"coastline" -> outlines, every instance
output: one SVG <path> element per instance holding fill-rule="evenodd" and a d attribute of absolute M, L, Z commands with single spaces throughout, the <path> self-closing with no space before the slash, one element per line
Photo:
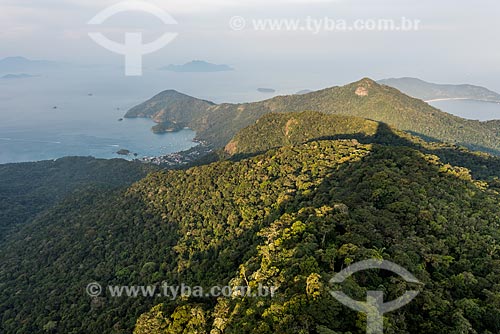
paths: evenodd
<path fill-rule="evenodd" d="M 464 97 L 462 98 L 456 97 L 458 98 L 441 98 L 428 100 L 424 100 L 424 102 L 428 103 L 435 102 L 446 101 L 463 100 L 467 100 L 480 102 L 495 103 L 500 104 L 500 100 L 496 100 L 478 99 Z"/>
<path fill-rule="evenodd" d="M 176 152 L 170 154 L 159 156 L 155 156 L 145 157 L 132 160 L 138 162 L 155 164 L 161 166 L 169 168 L 177 168 L 190 165 L 205 156 L 214 152 L 213 147 L 204 141 L 194 140 L 194 142 L 198 142 L 198 145 L 191 148 L 187 150 Z"/>

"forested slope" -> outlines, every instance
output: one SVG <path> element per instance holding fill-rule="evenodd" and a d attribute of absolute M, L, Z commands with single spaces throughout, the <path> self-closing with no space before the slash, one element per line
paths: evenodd
<path fill-rule="evenodd" d="M 252 125 L 245 128 L 238 132 L 226 146 L 224 151 L 225 155 L 235 159 L 264 152 L 270 149 L 288 145 L 294 145 L 313 140 L 326 139 L 353 139 L 366 144 L 377 144 L 393 146 L 405 146 L 417 149 L 424 153 L 438 156 L 443 162 L 468 168 L 471 172 L 474 178 L 489 181 L 491 186 L 498 186 L 498 178 L 500 178 L 500 158 L 496 156 L 471 150 L 460 146 L 443 142 L 429 142 L 418 137 L 391 127 L 383 123 L 351 116 L 331 115 L 310 111 L 299 113 L 295 112 L 289 113 L 271 113 L 264 116 Z"/>
<path fill-rule="evenodd" d="M 497 133 L 490 125 L 483 122 L 468 120 L 443 112 L 418 99 L 412 98 L 389 86 L 381 85 L 370 79 L 366 78 L 345 86 L 329 88 L 302 95 L 279 96 L 268 100 L 252 103 L 213 105 L 205 101 L 187 97 L 180 93 L 169 91 L 162 93 L 146 103 L 136 107 L 128 113 L 128 117 L 151 117 L 157 122 L 177 122 L 181 114 L 188 125 L 197 132 L 197 137 L 217 147 L 224 147 L 242 129 L 253 124 L 264 115 L 269 113 L 315 111 L 323 113 L 358 117 L 383 122 L 398 129 L 407 131 L 429 140 L 439 140 L 464 146 L 472 149 L 496 154 L 500 154 L 500 138 Z M 179 98 L 186 109 L 179 109 Z"/>
<path fill-rule="evenodd" d="M 37 215 L 62 200 L 73 191 L 92 188 L 99 189 L 125 187 L 142 178 L 149 172 L 156 170 L 155 166 L 134 163 L 119 159 L 106 160 L 82 157 L 69 157 L 60 159 L 46 161 L 0 165 L 0 243 L 12 228 L 20 226 L 29 221 Z"/>
<path fill-rule="evenodd" d="M 500 295 L 497 286 L 500 276 L 499 230 L 500 212 L 498 192 L 486 182 L 474 180 L 468 169 L 444 163 L 438 157 L 415 147 L 399 145 L 391 128 L 379 126 L 375 137 L 392 138 L 390 143 L 363 143 L 356 140 L 318 140 L 281 147 L 253 157 L 236 161 L 223 161 L 183 171 L 164 171 L 151 174 L 125 191 L 78 194 L 55 207 L 15 234 L 0 251 L 0 295 L 1 331 L 8 333 L 44 332 L 73 333 L 121 333 L 126 332 L 149 333 L 365 333 L 365 319 L 335 301 L 329 294 L 328 279 L 337 271 L 351 263 L 368 258 L 382 258 L 398 263 L 413 273 L 424 285 L 413 287 L 396 278 L 371 272 L 351 278 L 342 289 L 361 300 L 366 291 L 383 288 L 388 298 L 393 299 L 409 288 L 418 288 L 421 294 L 409 305 L 386 316 L 387 333 L 498 333 L 500 329 Z M 174 301 L 160 298 L 91 298 L 84 293 L 87 283 L 96 281 L 106 285 L 149 285 L 164 282 L 204 286 L 258 284 L 278 286 L 276 298 L 253 299 L 180 298 Z"/>

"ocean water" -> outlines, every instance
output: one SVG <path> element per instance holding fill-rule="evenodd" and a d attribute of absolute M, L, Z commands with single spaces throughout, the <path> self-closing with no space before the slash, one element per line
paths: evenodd
<path fill-rule="evenodd" d="M 172 89 L 200 98 L 217 102 L 245 102 L 261 100 L 274 96 L 257 92 L 258 87 L 271 85 L 279 88 L 275 95 L 292 93 L 307 87 L 290 85 L 288 80 L 268 81 L 241 71 L 213 73 L 174 73 L 162 71 L 146 71 L 142 77 L 125 77 L 121 68 L 90 67 L 44 73 L 29 73 L 40 76 L 23 79 L 0 79 L 0 164 L 5 163 L 46 160 L 69 156 L 92 156 L 100 158 L 127 158 L 116 153 L 119 149 L 127 149 L 141 157 L 162 155 L 188 149 L 196 145 L 193 141 L 195 133 L 187 129 L 179 132 L 159 135 L 152 133 L 151 128 L 154 124 L 150 119 L 122 119 L 128 109 L 150 98 L 163 90 Z"/>
<path fill-rule="evenodd" d="M 130 107 L 144 100 L 139 94 L 134 95 L 112 83 L 99 80 L 94 81 L 81 77 L 62 75 L 24 79 L 0 80 L 0 163 L 46 160 L 69 156 L 92 156 L 100 158 L 124 158 L 116 153 L 119 149 L 126 149 L 138 154 L 138 157 L 165 154 L 187 149 L 195 145 L 192 140 L 195 135 L 193 131 L 185 130 L 172 134 L 156 135 L 149 129 L 155 124 L 149 119 L 126 119 L 119 121 Z"/>
<path fill-rule="evenodd" d="M 142 77 L 125 77 L 121 68 L 90 67 L 70 69 L 63 72 L 31 73 L 40 76 L 23 79 L 0 80 L 0 164 L 5 163 L 46 160 L 69 156 L 92 156 L 100 158 L 125 158 L 116 154 L 119 149 L 127 149 L 141 157 L 162 155 L 188 149 L 197 144 L 192 141 L 196 133 L 188 129 L 175 133 L 156 135 L 150 130 L 154 123 L 148 119 L 126 119 L 119 121 L 128 109 L 167 89 L 174 89 L 192 96 L 217 102 L 249 102 L 267 99 L 277 95 L 291 94 L 304 89 L 318 89 L 348 83 L 344 82 L 331 82 L 329 78 L 311 72 L 300 76 L 300 81 L 294 73 L 266 76 L 253 69 L 242 69 L 230 72 L 206 73 L 175 73 L 151 70 L 146 70 Z M 433 106 L 450 113 L 470 119 L 487 120 L 500 118 L 500 104 L 461 100 L 431 102 Z M 260 87 L 269 87 L 277 90 L 274 94 L 261 93 L 256 90 Z"/>
<path fill-rule="evenodd" d="M 470 100 L 446 100 L 444 101 L 440 101 L 430 102 L 431 105 L 441 110 L 463 118 L 474 120 L 487 121 L 487 120 L 500 119 L 500 103 L 486 102 Z"/>

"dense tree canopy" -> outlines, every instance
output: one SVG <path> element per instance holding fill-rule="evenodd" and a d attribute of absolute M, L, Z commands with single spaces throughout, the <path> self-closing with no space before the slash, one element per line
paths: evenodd
<path fill-rule="evenodd" d="M 142 178 L 149 172 L 155 170 L 154 166 L 130 162 L 119 159 L 110 160 L 96 159 L 88 157 L 69 157 L 61 159 L 27 163 L 8 164 L 0 165 L 0 242 L 14 229 L 28 222 L 37 215 L 60 201 L 74 191 L 90 188 L 112 188 L 125 187 Z"/>
<path fill-rule="evenodd" d="M 495 122 L 482 122 L 464 119 L 439 110 L 421 100 L 410 97 L 391 87 L 379 84 L 367 77 L 359 81 L 340 87 L 333 87 L 301 95 L 280 96 L 260 102 L 235 104 L 226 103 L 217 105 L 173 91 L 166 91 L 157 95 L 150 100 L 134 108 L 127 113 L 127 117 L 149 117 L 158 122 L 170 122 L 186 124 L 197 132 L 197 137 L 217 147 L 223 147 L 242 129 L 253 124 L 263 116 L 270 113 L 301 112 L 309 110 L 329 114 L 352 116 L 383 122 L 404 131 L 408 131 L 424 138 L 454 143 L 476 150 L 496 154 L 500 154 L 500 139 Z"/>
<path fill-rule="evenodd" d="M 481 164 L 491 158 L 457 148 L 439 156 L 422 145 L 411 144 L 387 127 L 378 126 L 376 135 L 378 142 L 364 142 L 354 139 L 323 139 L 276 148 L 252 157 L 219 162 L 186 170 L 154 172 L 125 190 L 85 191 L 74 194 L 13 234 L 0 249 L 0 297 L 1 331 L 7 333 L 46 332 L 69 333 L 287 333 L 365 333 L 366 318 L 332 299 L 328 282 L 334 273 L 357 261 L 373 258 L 392 260 L 412 272 L 424 285 L 412 286 L 397 277 L 374 271 L 356 274 L 338 288 L 361 301 L 368 290 L 382 289 L 389 300 L 412 288 L 421 292 L 411 304 L 385 316 L 386 333 L 498 333 L 500 329 L 500 293 L 497 288 L 500 277 L 500 217 L 499 196 L 493 172 L 488 176 Z M 172 300 L 165 298 L 113 298 L 107 294 L 95 299 L 85 295 L 85 285 L 95 281 L 105 285 L 150 285 L 163 283 L 214 286 L 265 285 L 279 287 L 275 298 L 209 298 L 189 297 Z"/>

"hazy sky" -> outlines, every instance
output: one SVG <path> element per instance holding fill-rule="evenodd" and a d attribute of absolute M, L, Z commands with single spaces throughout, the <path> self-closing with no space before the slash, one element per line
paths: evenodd
<path fill-rule="evenodd" d="M 124 13 L 116 15 L 98 29 L 116 41 L 123 40 L 124 31 L 142 31 L 147 41 L 152 41 L 166 31 L 179 32 L 177 39 L 161 50 L 144 58 L 146 66 L 157 66 L 172 63 L 183 63 L 193 59 L 202 59 L 217 63 L 227 63 L 239 68 L 272 71 L 277 75 L 281 72 L 316 72 L 333 77 L 332 81 L 342 81 L 366 75 L 376 78 L 392 76 L 418 76 L 429 80 L 449 82 L 467 81 L 489 85 L 500 90 L 500 46 L 498 42 L 500 5 L 499 0 L 239 0 L 157 0 L 145 2 L 153 3 L 170 13 L 179 24 L 167 27 L 157 19 L 146 13 Z M 86 24 L 92 17 L 108 6 L 120 2 L 116 0 L 0 0 L 0 57 L 20 55 L 36 59 L 48 59 L 84 63 L 122 64 L 123 57 L 112 53 L 95 44 L 86 34 L 96 29 Z M 331 19 L 353 21 L 359 19 L 417 19 L 421 21 L 419 31 L 403 32 L 360 31 L 342 32 L 323 31 L 317 34 L 309 31 L 254 31 L 251 26 L 252 19 L 307 19 L 307 16 L 317 20 L 327 17 Z M 247 29 L 233 32 L 228 23 L 233 16 L 240 16 L 247 20 Z"/>

